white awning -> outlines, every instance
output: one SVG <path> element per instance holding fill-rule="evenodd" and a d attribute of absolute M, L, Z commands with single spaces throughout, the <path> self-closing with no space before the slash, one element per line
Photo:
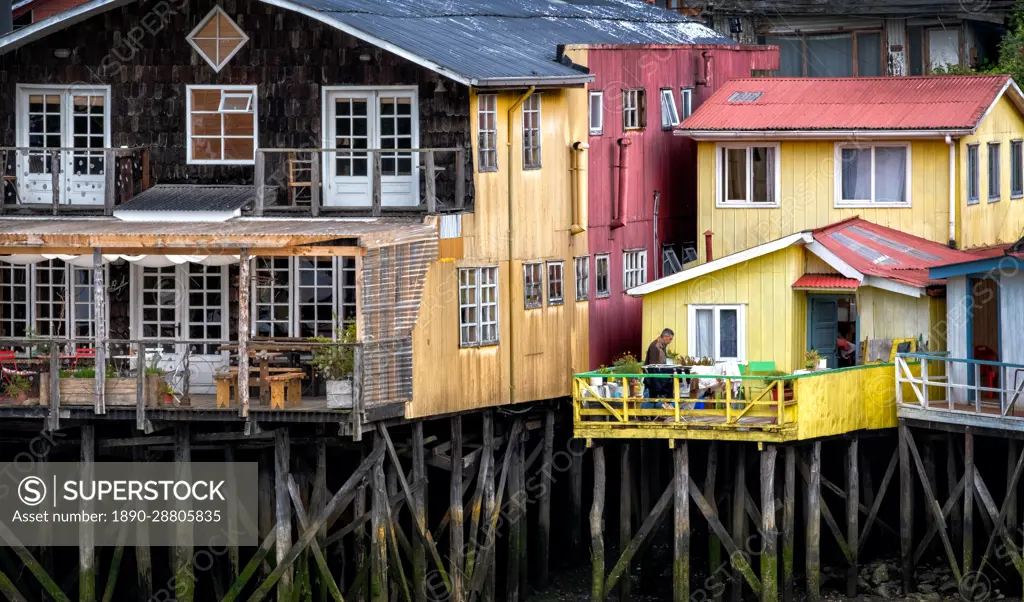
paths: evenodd
<path fill-rule="evenodd" d="M 217 266 L 238 263 L 239 255 L 127 255 L 105 254 L 102 257 L 102 264 L 110 263 L 121 259 L 145 267 L 163 267 L 188 263 L 194 263 L 211 266 Z M 35 264 L 53 259 L 58 259 L 74 266 L 89 268 L 95 264 L 92 255 L 36 254 L 24 254 L 20 255 L 0 255 L 0 262 L 19 265 Z"/>

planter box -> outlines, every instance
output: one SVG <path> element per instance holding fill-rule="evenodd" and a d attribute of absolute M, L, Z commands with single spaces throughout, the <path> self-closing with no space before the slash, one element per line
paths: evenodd
<path fill-rule="evenodd" d="M 78 378 L 61 378 L 59 382 L 60 392 L 60 405 L 94 405 L 95 383 L 94 379 Z M 137 397 L 137 379 L 133 377 L 127 378 L 106 378 L 105 383 L 105 401 L 107 405 L 126 406 L 135 406 Z M 145 405 L 150 406 L 157 405 L 159 385 L 161 379 L 159 375 L 146 375 L 144 390 Z M 50 401 L 48 374 L 44 374 L 40 383 L 40 405 L 49 405 Z"/>
<path fill-rule="evenodd" d="M 351 380 L 326 380 L 327 407 L 330 409 L 351 409 L 353 405 Z"/>

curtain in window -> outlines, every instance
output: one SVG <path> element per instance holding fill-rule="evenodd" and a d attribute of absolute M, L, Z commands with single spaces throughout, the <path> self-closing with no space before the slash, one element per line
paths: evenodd
<path fill-rule="evenodd" d="M 861 77 L 882 75 L 881 33 L 857 34 L 857 75 Z"/>
<path fill-rule="evenodd" d="M 701 357 L 715 357 L 714 346 L 713 309 L 697 309 L 695 313 L 696 320 L 695 329 L 695 355 Z"/>
<path fill-rule="evenodd" d="M 774 160 L 774 147 L 754 147 L 752 151 L 752 173 L 753 202 L 774 202 Z"/>
<path fill-rule="evenodd" d="M 807 61 L 807 75 L 811 77 L 849 77 L 853 75 L 853 59 L 852 36 L 848 34 L 833 35 L 806 37 Z"/>
<path fill-rule="evenodd" d="M 906 147 L 876 147 L 875 152 L 875 202 L 904 202 L 905 198 L 906 178 Z"/>
<path fill-rule="evenodd" d="M 720 358 L 734 358 L 738 357 L 738 312 L 734 309 L 721 309 L 719 315 L 719 326 Z"/>
<path fill-rule="evenodd" d="M 841 170 L 842 200 L 869 200 L 871 196 L 871 148 L 862 149 L 848 148 L 842 150 L 842 161 Z"/>

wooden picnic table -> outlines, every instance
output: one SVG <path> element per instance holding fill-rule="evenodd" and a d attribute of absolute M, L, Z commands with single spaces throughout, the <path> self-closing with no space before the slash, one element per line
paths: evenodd
<path fill-rule="evenodd" d="M 248 343 L 247 356 L 258 360 L 259 376 L 259 405 L 268 405 L 271 401 L 271 372 L 293 373 L 297 371 L 302 372 L 302 368 L 281 368 L 275 369 L 270 367 L 270 360 L 283 356 L 287 352 L 311 351 L 312 347 L 309 343 L 294 342 L 257 341 Z M 226 344 L 218 347 L 219 351 L 236 352 L 232 359 L 237 359 L 238 344 Z M 237 375 L 237 368 L 233 368 L 233 373 Z"/>

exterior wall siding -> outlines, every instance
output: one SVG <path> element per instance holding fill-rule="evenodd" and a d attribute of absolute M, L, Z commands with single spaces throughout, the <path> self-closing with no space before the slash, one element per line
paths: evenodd
<path fill-rule="evenodd" d="M 872 287 L 862 287 L 857 294 L 857 308 L 860 321 L 859 328 L 859 337 L 861 341 L 866 339 L 907 338 L 923 339 L 926 345 L 921 349 L 942 350 L 945 346 L 945 337 L 938 332 L 937 316 L 944 317 L 944 311 L 938 309 L 944 307 L 944 300 L 925 296 L 917 298 Z"/>
<path fill-rule="evenodd" d="M 590 322 L 590 367 L 609 365 L 624 352 L 640 353 L 635 340 L 641 328 L 641 301 L 624 294 L 622 251 L 629 249 L 647 249 L 647 280 L 661 276 L 661 244 L 697 242 L 696 169 L 696 143 L 661 128 L 660 89 L 671 89 L 678 105 L 682 88 L 693 88 L 693 110 L 729 79 L 750 76 L 753 70 L 777 66 L 777 50 L 773 47 L 748 48 L 704 46 L 678 46 L 674 47 L 596 47 L 586 50 L 586 62 L 596 79 L 587 90 L 604 92 L 603 133 L 589 136 L 588 182 L 589 194 L 588 239 L 591 254 L 610 254 L 610 297 L 597 299 L 594 293 L 594 262 L 591 256 Z M 621 96 L 624 88 L 646 89 L 647 124 L 645 129 L 624 131 Z M 625 227 L 612 230 L 611 226 L 620 176 L 618 141 L 624 137 L 630 140 Z M 711 56 L 707 86 L 696 84 L 704 69 L 703 52 Z M 654 192 L 661 192 L 656 224 L 654 214 Z M 659 245 L 655 249 L 655 228 Z"/>
<path fill-rule="evenodd" d="M 772 208 L 716 208 L 716 143 L 702 141 L 698 146 L 698 232 L 713 231 L 713 257 L 718 258 L 804 230 L 818 228 L 849 218 L 857 216 L 874 223 L 941 243 L 948 242 L 948 147 L 943 140 L 920 140 L 911 142 L 911 206 L 904 208 L 835 208 L 834 203 L 834 157 L 835 141 L 784 141 L 780 143 L 779 157 L 781 173 L 780 206 Z M 700 262 L 706 262 L 705 247 L 703 243 L 697 245 Z"/>
<path fill-rule="evenodd" d="M 999 357 L 1000 361 L 1015 364 L 1024 364 L 1024 339 L 1021 335 L 1024 330 L 1024 275 L 1018 272 L 1008 275 L 1001 275 L 999 281 L 999 300 L 1000 342 Z M 1017 382 L 1010 385 L 1016 386 Z"/>

